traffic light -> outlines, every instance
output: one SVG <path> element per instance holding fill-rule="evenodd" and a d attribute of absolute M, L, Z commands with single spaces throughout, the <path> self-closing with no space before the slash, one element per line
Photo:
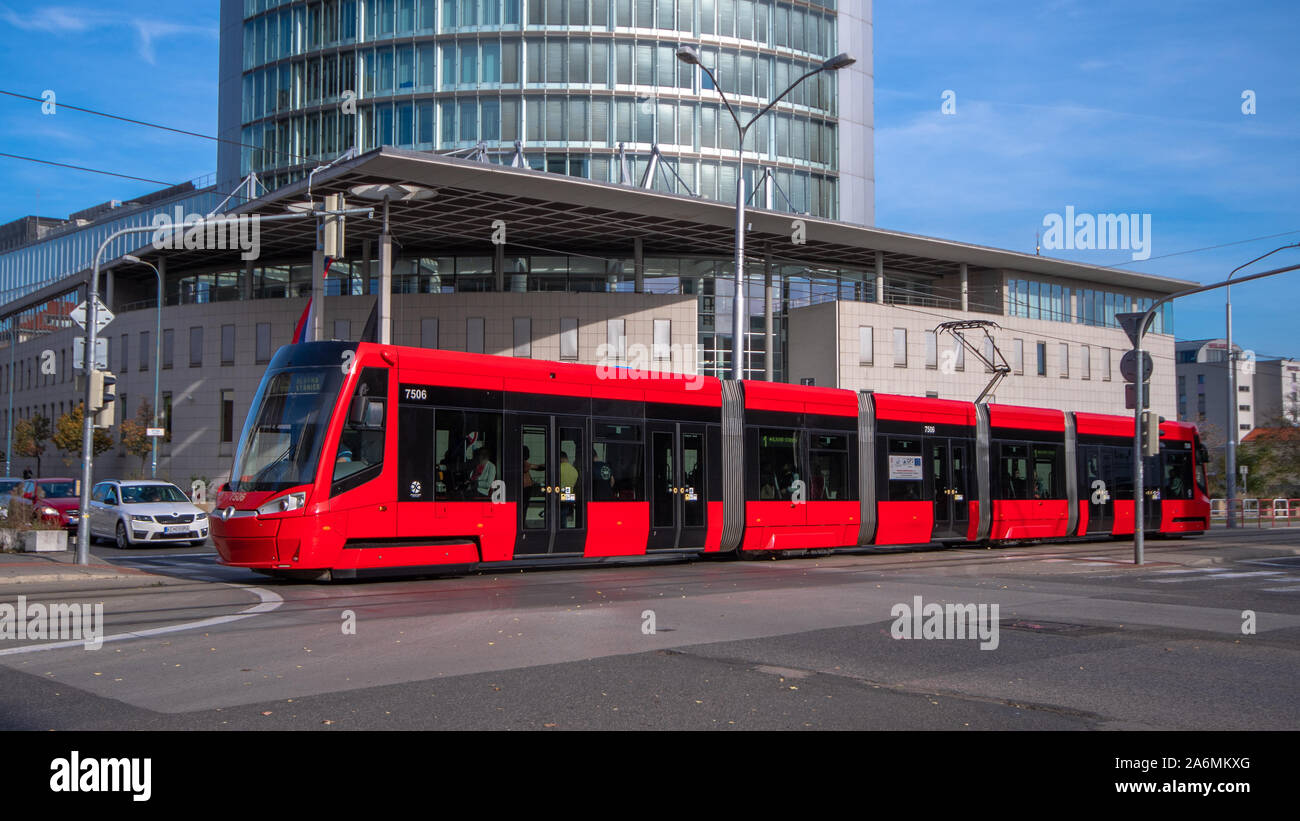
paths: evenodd
<path fill-rule="evenodd" d="M 89 412 L 93 414 L 93 427 L 110 428 L 114 424 L 115 394 L 116 376 L 111 372 L 100 370 L 93 370 L 90 374 L 90 393 Z"/>
<path fill-rule="evenodd" d="M 1143 453 L 1147 456 L 1158 456 L 1160 447 L 1160 427 L 1161 418 L 1157 413 L 1145 410 L 1142 414 L 1142 425 Z"/>

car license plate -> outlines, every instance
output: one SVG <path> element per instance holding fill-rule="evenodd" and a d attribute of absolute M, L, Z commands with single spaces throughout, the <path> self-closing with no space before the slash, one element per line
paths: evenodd
<path fill-rule="evenodd" d="M 185 533 L 189 530 L 188 526 L 166 526 L 164 529 L 164 533 L 168 535 Z"/>

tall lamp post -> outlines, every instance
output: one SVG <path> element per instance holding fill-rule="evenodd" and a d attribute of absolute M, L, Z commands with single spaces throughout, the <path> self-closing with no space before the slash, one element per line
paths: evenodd
<path fill-rule="evenodd" d="M 1225 289 L 1226 343 L 1228 362 L 1227 432 L 1225 460 L 1226 486 L 1226 525 L 1230 528 L 1236 527 L 1236 518 L 1233 511 L 1233 504 L 1236 494 L 1236 448 L 1238 436 L 1238 391 L 1236 373 L 1236 355 L 1233 345 L 1233 335 L 1231 293 L 1230 284 Z M 1231 282 L 1233 276 L 1243 269 L 1273 254 L 1286 249 L 1300 247 L 1300 243 L 1292 243 L 1275 249 L 1235 268 L 1224 281 Z"/>
<path fill-rule="evenodd" d="M 824 71 L 836 71 L 854 64 L 857 60 L 845 52 L 833 57 L 800 77 L 744 124 L 730 102 L 713 72 L 701 61 L 699 53 L 692 47 L 683 45 L 676 50 L 677 58 L 687 64 L 699 67 L 709 77 L 737 127 L 739 139 L 737 147 L 738 158 L 737 201 L 734 272 L 735 298 L 733 302 L 732 379 L 741 380 L 744 374 L 744 344 L 745 324 L 747 319 L 744 264 L 745 216 L 747 197 L 744 169 L 744 142 L 750 128 L 782 99 L 806 79 Z"/>
<path fill-rule="evenodd" d="M 154 376 L 154 386 L 152 406 L 152 428 L 159 428 L 159 390 L 160 386 L 162 317 L 164 282 L 159 268 L 148 262 L 134 255 L 127 254 L 121 258 L 126 261 L 144 265 L 152 269 L 157 277 L 157 296 L 155 342 L 155 349 L 153 366 Z M 158 437 L 151 435 L 151 478 L 156 479 Z"/>

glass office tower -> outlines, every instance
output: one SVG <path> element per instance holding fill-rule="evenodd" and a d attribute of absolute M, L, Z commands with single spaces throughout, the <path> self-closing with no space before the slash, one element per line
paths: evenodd
<path fill-rule="evenodd" d="M 640 185 L 654 145 L 666 159 L 652 187 L 726 201 L 735 198 L 737 131 L 706 74 L 675 59 L 678 44 L 694 45 L 743 115 L 752 114 L 806 71 L 854 43 L 858 65 L 838 75 L 825 73 L 808 80 L 754 127 L 745 143 L 747 171 L 752 188 L 766 166 L 774 170 L 773 195 L 758 191 L 754 205 L 869 224 L 870 208 L 841 209 L 841 153 L 871 154 L 870 113 L 841 121 L 842 86 L 854 88 L 852 106 L 870 111 L 870 19 L 836 12 L 836 0 L 317 0 L 222 0 L 221 136 L 244 144 L 221 151 L 219 178 L 228 185 L 254 170 L 271 189 L 297 178 L 354 146 L 362 152 L 380 145 L 443 152 L 485 147 L 494 162 L 512 163 L 518 141 L 527 166 L 611 183 L 624 180 L 619 146 L 626 146 L 628 178 Z M 856 173 L 847 184 L 870 187 L 869 176 Z M 851 200 L 871 202 L 870 192 L 858 191 Z M 850 20 L 854 31 L 847 37 L 841 20 Z"/>

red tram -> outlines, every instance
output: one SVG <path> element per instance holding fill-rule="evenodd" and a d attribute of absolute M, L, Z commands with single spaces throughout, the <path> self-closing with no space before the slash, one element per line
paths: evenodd
<path fill-rule="evenodd" d="M 1124 417 L 676 375 L 393 346 L 324 342 L 283 346 L 267 368 L 242 431 L 230 482 L 218 492 L 211 531 L 223 563 L 292 577 L 327 578 L 459 572 L 478 568 L 677 554 L 729 554 L 752 557 L 784 552 L 895 545 L 1063 540 L 1133 534 L 1132 421 Z M 1206 455 L 1193 425 L 1163 423 L 1160 456 L 1146 458 L 1146 531 L 1177 535 L 1207 530 Z"/>

